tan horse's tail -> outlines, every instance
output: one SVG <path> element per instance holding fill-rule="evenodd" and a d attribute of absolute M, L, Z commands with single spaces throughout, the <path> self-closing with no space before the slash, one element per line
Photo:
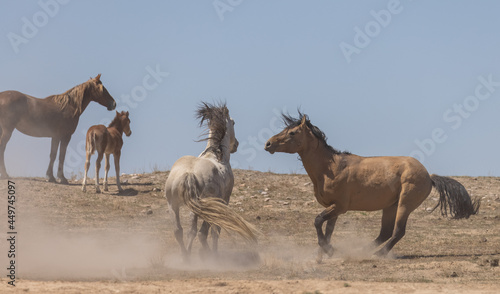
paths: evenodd
<path fill-rule="evenodd" d="M 247 242 L 255 244 L 257 243 L 256 235 L 258 234 L 258 230 L 252 225 L 231 209 L 220 199 L 212 197 L 208 198 L 199 198 L 202 192 L 199 188 L 199 183 L 193 174 L 188 174 L 185 179 L 180 192 L 187 207 L 205 221 L 212 225 L 216 225 L 228 231 L 231 231 L 237 233 L 244 238 Z"/>
<path fill-rule="evenodd" d="M 433 210 L 440 206 L 441 214 L 447 217 L 449 212 L 451 218 L 456 219 L 468 218 L 472 215 L 477 214 L 480 204 L 480 199 L 476 199 L 472 200 L 469 194 L 463 185 L 457 181 L 451 178 L 435 175 L 431 175 L 432 185 L 435 187 L 439 194 L 439 201 Z"/>

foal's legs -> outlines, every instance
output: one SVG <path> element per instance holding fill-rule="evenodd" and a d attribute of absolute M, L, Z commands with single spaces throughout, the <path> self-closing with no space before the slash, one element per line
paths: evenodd
<path fill-rule="evenodd" d="M 109 158 L 110 160 L 110 154 L 105 153 L 105 173 L 103 187 L 104 185 L 104 191 L 108 191 L 108 174 L 110 167 Z"/>
<path fill-rule="evenodd" d="M 101 166 L 101 162 L 104 154 L 98 151 L 97 154 L 96 164 L 95 171 L 95 177 L 96 193 L 101 193 L 99 185 L 99 170 Z"/>
<path fill-rule="evenodd" d="M 5 179 L 10 177 L 9 176 L 6 171 L 4 159 L 4 155 L 7 143 L 10 139 L 14 128 L 10 128 L 6 126 L 2 126 L 0 129 L 0 171 L 1 175 L 0 178 L 1 178 Z"/>
<path fill-rule="evenodd" d="M 121 192 L 124 190 L 121 188 L 120 179 L 120 161 L 121 151 L 118 151 L 113 154 L 114 159 L 115 168 L 116 178 L 116 182 L 119 192 Z"/>
<path fill-rule="evenodd" d="M 53 167 L 57 154 L 57 150 L 59 146 L 60 140 L 59 138 L 52 137 L 51 142 L 51 147 L 49 164 L 48 168 L 46 172 L 46 176 L 48 177 L 48 181 L 51 182 L 56 182 L 56 180 L 54 176 L 53 175 Z"/>
<path fill-rule="evenodd" d="M 82 185 L 82 191 L 85 192 L 86 192 L 87 177 L 89 168 L 90 167 L 90 163 L 91 153 L 87 151 L 86 154 L 86 159 L 84 167 L 84 177 Z"/>

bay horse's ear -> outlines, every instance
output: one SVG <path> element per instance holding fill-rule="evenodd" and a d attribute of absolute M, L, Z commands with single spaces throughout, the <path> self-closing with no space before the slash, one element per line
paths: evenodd
<path fill-rule="evenodd" d="M 125 113 L 127 118 L 129 117 L 129 111 L 128 111 Z"/>
<path fill-rule="evenodd" d="M 116 116 L 118 116 L 120 114 L 117 110 L 116 112 Z"/>
<path fill-rule="evenodd" d="M 98 74 L 95 79 L 96 81 L 100 81 L 101 74 Z"/>

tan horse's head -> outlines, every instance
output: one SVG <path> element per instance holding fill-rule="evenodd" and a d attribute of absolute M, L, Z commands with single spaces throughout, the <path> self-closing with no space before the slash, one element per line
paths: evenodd
<path fill-rule="evenodd" d="M 116 107 L 116 103 L 112 96 L 109 93 L 100 80 L 101 74 L 98 74 L 95 78 L 91 78 L 88 82 L 91 87 L 90 86 L 90 91 L 91 101 L 94 101 L 106 107 L 110 111 L 115 109 Z"/>
<path fill-rule="evenodd" d="M 275 135 L 268 140 L 265 145 L 265 150 L 273 154 L 276 152 L 292 153 L 296 153 L 300 152 L 303 148 L 304 142 L 308 142 L 307 138 L 312 134 L 310 130 L 306 124 L 310 123 L 306 115 L 301 115 L 300 120 L 294 120 L 294 123 L 292 123 L 292 117 L 283 114 L 283 118 L 287 126 L 281 132 Z"/>

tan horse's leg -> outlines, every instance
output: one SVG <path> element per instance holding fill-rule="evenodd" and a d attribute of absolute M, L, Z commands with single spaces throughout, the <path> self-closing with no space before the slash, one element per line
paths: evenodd
<path fill-rule="evenodd" d="M 3 125 L 0 129 L 0 177 L 4 179 L 9 178 L 9 175 L 7 174 L 4 159 L 4 155 L 7 143 L 10 139 L 13 131 L 13 128 L 9 128 Z"/>
<path fill-rule="evenodd" d="M 380 256 L 386 256 L 390 250 L 394 247 L 397 242 L 402 239 L 405 234 L 406 226 L 409 215 L 411 211 L 409 211 L 403 207 L 399 206 L 398 209 L 395 222 L 395 226 L 391 237 L 387 243 L 380 250 L 375 253 L 375 255 Z"/>
<path fill-rule="evenodd" d="M 59 160 L 57 176 L 60 180 L 61 185 L 62 184 L 68 184 L 68 180 L 65 178 L 63 170 L 67 147 L 71 138 L 71 134 L 69 136 L 62 138 L 60 142 L 59 155 Z"/>
<path fill-rule="evenodd" d="M 388 207 L 384 209 L 383 208 L 381 229 L 379 235 L 373 242 L 374 247 L 376 247 L 388 240 L 392 235 L 394 229 L 396 218 L 397 211 L 398 207 L 398 202 L 397 202 L 395 203 L 389 207 Z"/>
<path fill-rule="evenodd" d="M 84 167 L 84 177 L 82 185 L 82 191 L 85 192 L 86 192 L 87 179 L 89 167 L 90 167 L 90 163 L 91 153 L 87 151 L 86 154 L 86 159 Z"/>
<path fill-rule="evenodd" d="M 120 179 L 120 162 L 121 152 L 119 151 L 117 152 L 115 152 L 113 156 L 114 158 L 115 169 L 116 177 L 116 182 L 119 192 L 121 192 L 124 190 L 121 188 Z"/>
<path fill-rule="evenodd" d="M 99 170 L 101 166 L 101 162 L 103 158 L 103 153 L 99 152 L 98 153 L 96 161 L 95 176 L 96 193 L 101 193 L 101 191 L 99 185 Z"/>
<path fill-rule="evenodd" d="M 50 182 L 54 182 L 55 184 L 56 180 L 55 177 L 53 175 L 53 167 L 57 154 L 57 150 L 59 146 L 60 140 L 61 139 L 53 137 L 51 140 L 51 147 L 49 164 L 48 168 L 46 172 L 46 176 L 48 177 L 48 181 Z"/>
<path fill-rule="evenodd" d="M 104 189 L 104 191 L 108 192 L 108 174 L 110 167 L 110 161 L 109 163 L 110 158 L 110 154 L 105 153 L 105 173 L 103 185 Z"/>
<path fill-rule="evenodd" d="M 318 253 L 317 261 L 319 264 L 322 260 L 322 256 L 323 252 L 331 256 L 333 255 L 333 248 L 330 243 L 331 235 L 333 232 L 335 224 L 339 214 L 339 212 L 336 204 L 333 204 L 325 209 L 325 210 L 316 217 L 314 224 L 317 231 L 318 243 L 320 247 L 320 251 Z M 323 234 L 323 225 L 326 220 L 327 222 L 327 226 Z"/>

